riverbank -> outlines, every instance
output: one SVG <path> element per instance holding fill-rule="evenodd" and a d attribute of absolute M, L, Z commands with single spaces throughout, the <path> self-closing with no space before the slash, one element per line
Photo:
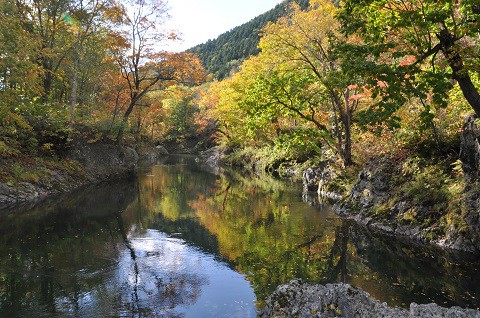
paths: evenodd
<path fill-rule="evenodd" d="M 211 165 L 227 165 L 262 173 L 291 178 L 303 182 L 305 201 L 309 204 L 332 204 L 336 214 L 344 218 L 352 219 L 369 230 L 402 240 L 406 239 L 416 243 L 437 245 L 444 248 L 478 254 L 480 250 L 480 218 L 477 210 L 480 205 L 480 184 L 479 180 L 480 158 L 479 128 L 474 117 L 468 117 L 459 140 L 453 139 L 448 143 L 440 145 L 435 144 L 409 145 L 391 152 L 385 152 L 368 158 L 366 162 L 358 162 L 354 165 L 345 168 L 330 152 L 308 158 L 290 159 L 288 155 L 281 158 L 269 155 L 266 150 L 244 149 L 235 150 L 220 148 L 216 151 L 208 151 L 203 154 L 204 160 Z"/>
<path fill-rule="evenodd" d="M 443 154 L 434 153 L 421 156 L 417 152 L 393 156 L 387 156 L 372 158 L 361 171 L 355 183 L 342 200 L 338 201 L 334 206 L 334 212 L 342 217 L 353 219 L 370 230 L 394 237 L 406 237 L 416 242 L 432 244 L 445 248 L 479 254 L 480 250 L 480 219 L 478 214 L 480 201 L 480 184 L 479 180 L 480 160 L 479 128 L 474 117 L 469 117 L 463 129 L 459 151 L 452 145 L 443 149 Z"/>
<path fill-rule="evenodd" d="M 128 145 L 119 145 L 113 141 L 107 140 L 91 142 L 84 139 L 77 139 L 69 144 L 68 148 L 64 152 L 48 155 L 34 155 L 24 154 L 11 158 L 1 158 L 0 163 L 2 167 L 2 172 L 0 176 L 0 210 L 40 200 L 50 196 L 71 191 L 90 184 L 124 177 L 134 173 L 137 163 L 140 159 L 153 160 L 167 153 L 161 146 L 157 148 L 148 144 Z"/>
<path fill-rule="evenodd" d="M 369 294 L 359 288 L 353 287 L 347 284 L 339 283 L 340 284 L 314 285 L 305 284 L 300 281 L 296 280 L 285 285 L 279 286 L 266 302 L 266 307 L 259 316 L 263 318 L 270 317 L 297 317 L 301 318 L 314 317 L 364 317 L 375 318 L 379 317 L 386 318 L 424 318 L 433 317 L 431 318 L 452 317 L 460 318 L 480 317 L 480 312 L 472 309 L 464 309 L 457 307 L 446 308 L 433 304 L 426 304 L 420 305 L 413 303 L 406 309 L 394 307 L 390 307 L 385 303 L 372 299 Z"/>

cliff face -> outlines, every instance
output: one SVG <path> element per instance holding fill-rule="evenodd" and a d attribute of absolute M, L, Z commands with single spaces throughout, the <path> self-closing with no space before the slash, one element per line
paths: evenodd
<path fill-rule="evenodd" d="M 410 193 L 406 193 L 398 190 L 399 185 L 395 183 L 392 179 L 396 172 L 391 169 L 396 166 L 389 160 L 385 159 L 372 161 L 360 174 L 357 182 L 352 188 L 348 196 L 334 205 L 334 211 L 340 216 L 352 219 L 372 230 L 381 232 L 388 235 L 405 238 L 406 237 L 418 242 L 435 244 L 447 248 L 475 253 L 480 250 L 480 240 L 472 235 L 478 219 L 467 223 L 469 227 L 461 227 L 460 223 L 465 224 L 461 210 L 448 212 L 437 207 L 434 201 L 420 201 L 413 198 Z M 451 213 L 463 219 L 456 223 L 448 224 L 447 220 Z M 465 197 L 462 205 L 467 205 L 471 200 Z M 424 195 L 419 192 L 427 190 L 415 189 L 419 195 Z M 430 185 L 424 184 L 425 189 Z"/>
<path fill-rule="evenodd" d="M 75 169 L 70 170 L 51 167 L 47 168 L 41 166 L 42 174 L 35 181 L 29 182 L 7 183 L 0 183 L 0 209 L 20 204 L 29 202 L 55 194 L 66 192 L 87 184 L 120 177 L 133 172 L 136 166 L 139 157 L 136 151 L 132 148 L 119 146 L 114 144 L 102 143 L 93 143 L 77 142 L 72 145 L 65 158 L 59 160 L 68 160 L 75 164 Z"/>
<path fill-rule="evenodd" d="M 460 158 L 464 176 L 457 179 L 457 184 L 445 185 L 445 180 L 451 177 L 447 174 L 441 172 L 433 165 L 416 166 L 412 160 L 400 162 L 394 159 L 385 157 L 372 159 L 360 174 L 357 181 L 344 199 L 339 201 L 334 207 L 334 211 L 340 216 L 350 218 L 372 230 L 395 236 L 407 237 L 420 242 L 436 244 L 443 247 L 475 253 L 480 252 L 480 192 L 480 130 L 474 117 L 468 117 L 461 137 Z M 455 194 L 450 191 L 453 186 L 462 187 Z"/>

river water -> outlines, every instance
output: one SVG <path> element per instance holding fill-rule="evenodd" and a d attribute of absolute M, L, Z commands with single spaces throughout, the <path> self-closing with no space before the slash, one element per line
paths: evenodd
<path fill-rule="evenodd" d="M 0 317 L 255 317 L 267 296 L 279 285 L 296 278 L 314 283 L 345 282 L 361 287 L 374 297 L 391 305 L 406 307 L 412 301 L 419 303 L 436 302 L 440 304 L 476 308 L 480 306 L 480 260 L 466 255 L 446 253 L 438 249 L 418 247 L 371 235 L 353 224 L 337 219 L 329 207 L 314 207 L 302 202 L 301 185 L 265 177 L 246 177 L 236 173 L 213 174 L 199 168 L 191 157 L 171 157 L 162 163 L 141 168 L 137 177 L 127 180 L 105 183 L 52 199 L 33 207 L 0 212 Z"/>

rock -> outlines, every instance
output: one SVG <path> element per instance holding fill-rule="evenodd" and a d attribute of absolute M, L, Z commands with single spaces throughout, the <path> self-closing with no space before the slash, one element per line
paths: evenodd
<path fill-rule="evenodd" d="M 480 130 L 476 122 L 477 118 L 474 115 L 467 117 L 466 122 L 464 125 L 461 137 L 460 158 L 462 162 L 462 167 L 465 174 L 466 178 L 470 180 L 474 180 L 478 179 L 480 171 L 480 146 L 479 142 Z"/>
<path fill-rule="evenodd" d="M 390 180 L 392 173 L 391 168 L 393 165 L 388 158 L 378 158 L 371 161 L 363 171 L 359 173 L 359 177 L 357 183 L 351 188 L 350 195 L 351 199 L 355 200 L 359 200 L 360 205 L 367 207 L 372 205 L 385 198 L 390 194 L 388 193 Z"/>
<path fill-rule="evenodd" d="M 158 154 L 159 153 L 161 155 L 169 155 L 169 154 L 168 150 L 164 147 L 160 145 L 159 145 L 155 147 Z"/>
<path fill-rule="evenodd" d="M 72 159 L 74 159 L 80 162 L 84 168 L 86 174 L 92 181 L 96 180 L 99 181 L 121 176 L 133 172 L 137 164 L 139 157 L 137 153 L 133 148 L 120 146 L 115 144 L 101 143 L 78 143 L 73 146 L 68 155 Z"/>
<path fill-rule="evenodd" d="M 392 174 L 391 168 L 393 165 L 385 158 L 376 158 L 367 164 L 366 168 L 359 173 L 358 179 L 354 186 L 350 190 L 350 194 L 334 205 L 334 211 L 337 215 L 350 218 L 356 215 L 363 217 L 368 216 L 375 205 L 389 196 L 389 188 L 390 178 Z"/>
<path fill-rule="evenodd" d="M 302 176 L 303 182 L 303 193 L 313 192 L 317 192 L 320 201 L 323 201 L 323 199 L 329 199 L 334 201 L 338 201 L 342 198 L 341 194 L 331 188 L 336 188 L 332 185 L 335 183 L 337 176 L 333 169 L 328 162 L 322 162 L 319 166 L 315 168 L 311 167 L 304 171 Z"/>
<path fill-rule="evenodd" d="M 200 152 L 196 160 L 197 163 L 201 163 L 207 166 L 208 167 L 215 169 L 219 169 L 221 165 L 221 161 L 224 154 L 218 147 L 213 147 L 204 151 Z"/>
<path fill-rule="evenodd" d="M 304 192 L 310 192 L 308 191 L 316 192 L 318 189 L 319 176 L 321 173 L 323 169 L 315 168 L 317 169 L 311 168 L 309 168 L 303 172 L 303 186 Z"/>
<path fill-rule="evenodd" d="M 369 226 L 373 229 L 378 230 L 387 234 L 391 234 L 395 233 L 395 230 L 390 226 L 383 223 L 375 222 L 377 223 L 373 223 Z"/>
<path fill-rule="evenodd" d="M 125 147 L 110 143 L 90 143 L 80 140 L 72 145 L 66 157 L 78 161 L 83 168 L 83 173 L 75 174 L 62 170 L 49 169 L 47 175 L 41 177 L 33 183 L 20 182 L 12 185 L 4 183 L 0 183 L 0 209 L 7 208 L 17 205 L 34 201 L 55 194 L 66 192 L 87 184 L 125 176 L 134 172 L 139 158 L 138 154 L 133 148 Z"/>
<path fill-rule="evenodd" d="M 457 230 L 449 231 L 443 235 L 435 236 L 431 235 L 435 228 L 422 228 L 414 222 L 410 223 L 401 222 L 412 217 L 416 218 L 420 215 L 427 216 L 435 212 L 432 207 L 412 202 L 412 198 L 407 196 L 402 197 L 390 186 L 392 175 L 400 173 L 391 159 L 383 158 L 375 158 L 369 162 L 364 170 L 360 172 L 357 181 L 350 191 L 350 194 L 335 204 L 333 210 L 339 216 L 353 220 L 372 231 L 388 235 L 401 240 L 407 239 L 419 243 L 430 243 L 446 248 L 473 253 L 480 253 L 480 208 L 480 181 L 470 186 L 470 190 L 465 193 L 463 199 L 465 210 L 462 216 L 468 226 L 463 234 Z M 395 202 L 391 207 L 387 207 L 386 203 L 391 203 Z M 391 194 L 399 196 L 392 200 Z"/>
<path fill-rule="evenodd" d="M 33 185 L 34 184 L 23 182 L 11 186 L 5 183 L 0 184 L 0 207 L 5 207 L 34 200 L 42 196 L 43 192 L 40 188 Z"/>
<path fill-rule="evenodd" d="M 431 304 L 419 305 L 413 302 L 410 306 L 410 312 L 408 317 L 439 318 L 445 317 L 454 318 L 468 318 L 473 317 L 477 318 L 480 317 L 480 312 L 475 310 L 469 309 L 464 309 L 457 307 L 446 308 L 438 306 L 437 304 Z"/>
<path fill-rule="evenodd" d="M 152 145 L 144 143 L 143 143 L 136 145 L 136 151 L 139 157 L 139 159 L 148 161 L 153 162 L 169 154 L 167 150 L 162 146 L 160 145 L 155 147 Z"/>
<path fill-rule="evenodd" d="M 464 309 L 457 307 L 447 308 L 441 307 L 435 304 L 419 305 L 412 303 L 409 310 L 400 308 L 392 307 L 371 298 L 369 294 L 359 288 L 353 287 L 347 284 L 340 283 L 336 284 L 318 285 L 303 284 L 301 281 L 296 280 L 285 285 L 279 286 L 275 292 L 267 299 L 265 308 L 260 315 L 262 317 L 297 317 L 301 318 L 312 317 L 316 317 L 377 318 L 400 318 L 407 317 L 411 318 L 440 317 L 460 317 L 469 318 L 471 317 L 480 318 L 480 312 L 469 309 Z"/>

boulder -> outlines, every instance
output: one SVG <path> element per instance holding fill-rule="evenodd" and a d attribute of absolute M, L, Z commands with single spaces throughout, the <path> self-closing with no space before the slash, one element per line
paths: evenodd
<path fill-rule="evenodd" d="M 78 143 L 73 145 L 68 155 L 72 159 L 79 161 L 82 165 L 87 176 L 92 180 L 104 180 L 124 175 L 133 172 L 137 164 L 139 157 L 137 153 L 133 148 L 120 146 L 120 145 L 105 143 Z"/>
<path fill-rule="evenodd" d="M 141 143 L 143 144 L 138 144 L 136 147 L 136 151 L 139 157 L 139 159 L 148 161 L 153 162 L 169 154 L 167 150 L 162 146 L 160 145 L 155 147 L 151 145 Z"/>
<path fill-rule="evenodd" d="M 315 317 L 375 318 L 424 318 L 443 317 L 480 318 L 480 312 L 472 309 L 464 309 L 457 307 L 445 308 L 434 304 L 420 305 L 413 303 L 410 305 L 410 309 L 406 309 L 388 306 L 387 304 L 371 298 L 369 294 L 361 289 L 343 283 L 322 285 L 313 285 L 305 284 L 298 280 L 294 280 L 288 284 L 279 286 L 275 292 L 267 299 L 265 309 L 261 312 L 260 317 L 296 317 L 300 318 Z"/>
<path fill-rule="evenodd" d="M 477 124 L 478 119 L 473 115 L 468 116 L 464 125 L 461 137 L 460 155 L 460 159 L 462 162 L 462 167 L 466 178 L 471 181 L 478 179 L 480 170 L 480 144 L 479 142 L 480 130 Z"/>
<path fill-rule="evenodd" d="M 302 175 L 303 183 L 303 189 L 304 195 L 309 192 L 316 192 L 318 195 L 320 200 L 323 201 L 323 199 L 330 199 L 334 201 L 340 200 L 342 196 L 337 190 L 334 185 L 336 181 L 337 175 L 332 167 L 328 162 L 324 162 L 317 167 L 311 167 L 305 170 Z"/>
<path fill-rule="evenodd" d="M 17 204 L 22 203 L 28 202 L 36 199 L 42 196 L 42 190 L 30 183 L 22 182 L 14 185 L 10 185 L 5 183 L 0 184 L 0 207 L 6 207 Z"/>

